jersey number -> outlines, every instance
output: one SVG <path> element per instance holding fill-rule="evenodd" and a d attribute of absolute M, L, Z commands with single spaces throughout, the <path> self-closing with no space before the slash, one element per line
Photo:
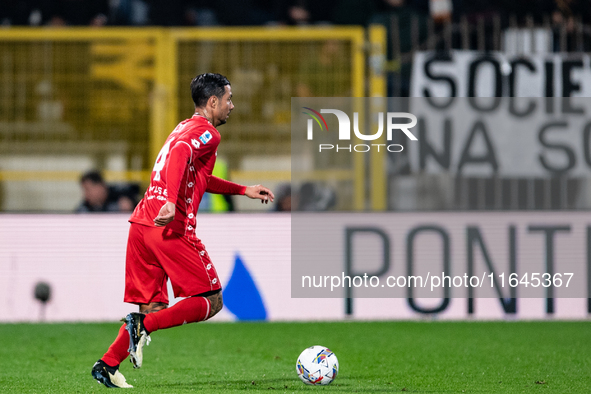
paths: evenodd
<path fill-rule="evenodd" d="M 153 180 L 156 181 L 160 181 L 161 179 L 160 172 L 163 168 L 166 161 L 167 156 L 169 152 L 170 148 L 171 141 L 168 141 L 162 148 L 156 160 L 153 170 L 155 173 Z"/>

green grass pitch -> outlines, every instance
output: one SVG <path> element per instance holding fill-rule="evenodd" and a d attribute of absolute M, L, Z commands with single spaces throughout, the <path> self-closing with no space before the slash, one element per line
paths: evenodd
<path fill-rule="evenodd" d="M 136 371 L 126 359 L 120 370 L 135 388 L 129 390 L 141 393 L 307 392 L 370 393 L 395 392 L 442 393 L 519 393 L 524 392 L 591 393 L 591 322 L 351 322 L 317 323 L 216 323 L 192 324 L 153 333 L 151 345 L 145 349 L 144 366 Z M 101 393 L 110 390 L 92 380 L 90 372 L 93 363 L 102 355 L 116 335 L 119 324 L 83 324 L 0 324 L 0 393 Z M 330 347 L 338 356 L 341 372 L 332 385 L 322 387 L 306 386 L 296 377 L 295 360 L 303 348 L 318 344 Z"/>

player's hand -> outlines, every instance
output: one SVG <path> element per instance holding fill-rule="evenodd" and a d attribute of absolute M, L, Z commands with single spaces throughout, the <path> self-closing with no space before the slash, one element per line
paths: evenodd
<path fill-rule="evenodd" d="M 166 202 L 162 207 L 158 215 L 154 220 L 155 225 L 159 227 L 164 226 L 171 222 L 174 218 L 175 214 L 175 204 L 171 202 Z"/>
<path fill-rule="evenodd" d="M 260 199 L 262 203 L 268 203 L 269 201 L 274 202 L 274 195 L 271 190 L 261 185 L 250 186 L 246 187 L 245 195 L 252 199 Z"/>

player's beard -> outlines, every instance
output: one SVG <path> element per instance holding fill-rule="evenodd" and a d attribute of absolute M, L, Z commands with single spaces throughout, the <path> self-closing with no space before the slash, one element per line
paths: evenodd
<path fill-rule="evenodd" d="M 219 125 L 221 125 L 226 124 L 227 120 L 229 117 L 230 113 L 228 113 L 227 117 L 223 119 L 220 119 L 220 121 Z"/>

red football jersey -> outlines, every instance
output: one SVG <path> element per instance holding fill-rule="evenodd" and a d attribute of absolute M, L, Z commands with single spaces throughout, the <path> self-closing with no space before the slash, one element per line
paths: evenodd
<path fill-rule="evenodd" d="M 208 192 L 224 194 L 244 194 L 246 187 L 212 176 L 217 154 L 217 149 L 221 138 L 219 133 L 205 117 L 198 115 L 192 117 L 180 123 L 168 137 L 157 158 L 152 172 L 150 184 L 143 198 L 139 203 L 130 218 L 130 222 L 155 227 L 154 221 L 164 203 L 168 201 L 175 203 L 175 216 L 173 221 L 166 226 L 175 232 L 188 236 L 195 235 L 196 216 L 200 202 L 204 193 Z"/>

